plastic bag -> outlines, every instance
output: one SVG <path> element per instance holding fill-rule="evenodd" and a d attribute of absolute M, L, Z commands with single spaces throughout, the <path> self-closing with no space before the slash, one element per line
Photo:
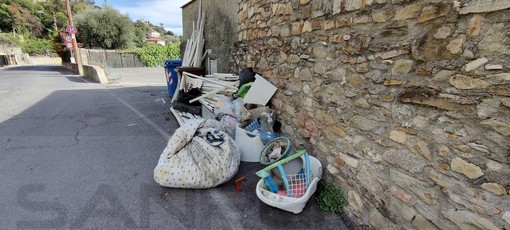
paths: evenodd
<path fill-rule="evenodd" d="M 250 115 L 251 115 L 250 119 L 255 120 L 253 119 L 257 119 L 260 125 L 260 129 L 263 131 L 270 132 L 274 132 L 273 127 L 273 125 L 275 121 L 275 114 L 274 110 L 266 106 L 260 106 L 256 108 L 249 110 Z"/>
<path fill-rule="evenodd" d="M 239 86 L 240 87 L 245 84 L 250 82 L 254 82 L 255 80 L 255 76 L 256 74 L 253 68 L 249 67 L 244 69 L 240 72 L 239 81 L 240 81 Z"/>
<path fill-rule="evenodd" d="M 236 118 L 239 122 L 243 122 L 250 119 L 250 114 L 246 108 L 244 107 L 244 103 L 242 99 L 243 98 L 238 98 L 226 104 L 218 109 L 214 111 L 216 115 L 216 117 L 222 117 L 225 115 L 229 115 Z"/>
<path fill-rule="evenodd" d="M 228 134 L 233 138 L 235 137 L 236 131 L 236 126 L 240 123 L 236 118 L 229 115 L 225 115 L 221 118 L 220 122 L 222 126 L 222 128 L 224 128 L 227 133 Z"/>
<path fill-rule="evenodd" d="M 228 97 L 224 95 L 221 95 L 217 96 L 217 97 L 216 101 L 214 105 L 216 108 L 220 108 L 224 106 L 232 101 L 232 98 Z"/>

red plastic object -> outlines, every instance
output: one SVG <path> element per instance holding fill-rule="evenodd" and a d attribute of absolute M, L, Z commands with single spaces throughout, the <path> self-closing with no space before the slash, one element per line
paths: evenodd
<path fill-rule="evenodd" d="M 241 189 L 241 183 L 245 178 L 245 176 L 243 176 L 239 177 L 239 178 L 235 180 L 236 188 L 237 191 L 241 191 L 242 187 Z"/>

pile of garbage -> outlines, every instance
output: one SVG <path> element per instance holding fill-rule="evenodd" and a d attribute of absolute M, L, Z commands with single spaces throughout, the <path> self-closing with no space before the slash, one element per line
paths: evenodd
<path fill-rule="evenodd" d="M 267 204 L 295 213 L 301 212 L 310 196 L 315 192 L 317 184 L 322 175 L 322 167 L 319 161 L 304 151 L 295 151 L 289 138 L 280 136 L 281 125 L 276 119 L 275 111 L 268 104 L 277 88 L 251 68 L 246 68 L 237 76 L 230 74 L 216 74 L 201 76 L 188 72 L 183 72 L 174 96 L 171 110 L 181 127 L 175 131 L 164 150 L 154 171 L 154 179 L 158 184 L 168 187 L 201 189 L 214 187 L 230 180 L 236 173 L 241 162 L 259 162 L 264 169 L 256 173 L 261 178 L 256 188 L 257 197 Z"/>

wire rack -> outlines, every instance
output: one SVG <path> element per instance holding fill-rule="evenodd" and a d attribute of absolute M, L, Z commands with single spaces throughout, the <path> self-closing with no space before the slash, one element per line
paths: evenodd
<path fill-rule="evenodd" d="M 307 188 L 307 181 L 308 175 L 305 173 L 301 173 L 299 174 L 288 174 L 286 180 L 287 178 L 288 187 L 287 196 L 289 196 L 295 198 L 299 198 L 303 196 L 306 192 Z"/>

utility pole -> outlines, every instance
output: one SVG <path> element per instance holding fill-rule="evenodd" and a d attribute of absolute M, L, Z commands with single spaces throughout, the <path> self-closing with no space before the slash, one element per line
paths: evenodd
<path fill-rule="evenodd" d="M 83 75 L 83 68 L 80 55 L 79 56 L 78 49 L 76 39 L 76 37 L 73 33 L 72 36 L 72 40 L 73 52 L 76 64 L 78 65 L 78 71 L 79 75 Z M 71 9 L 69 0 L 66 0 L 66 4 L 67 14 L 68 18 L 69 26 L 74 26 L 72 19 Z"/>

